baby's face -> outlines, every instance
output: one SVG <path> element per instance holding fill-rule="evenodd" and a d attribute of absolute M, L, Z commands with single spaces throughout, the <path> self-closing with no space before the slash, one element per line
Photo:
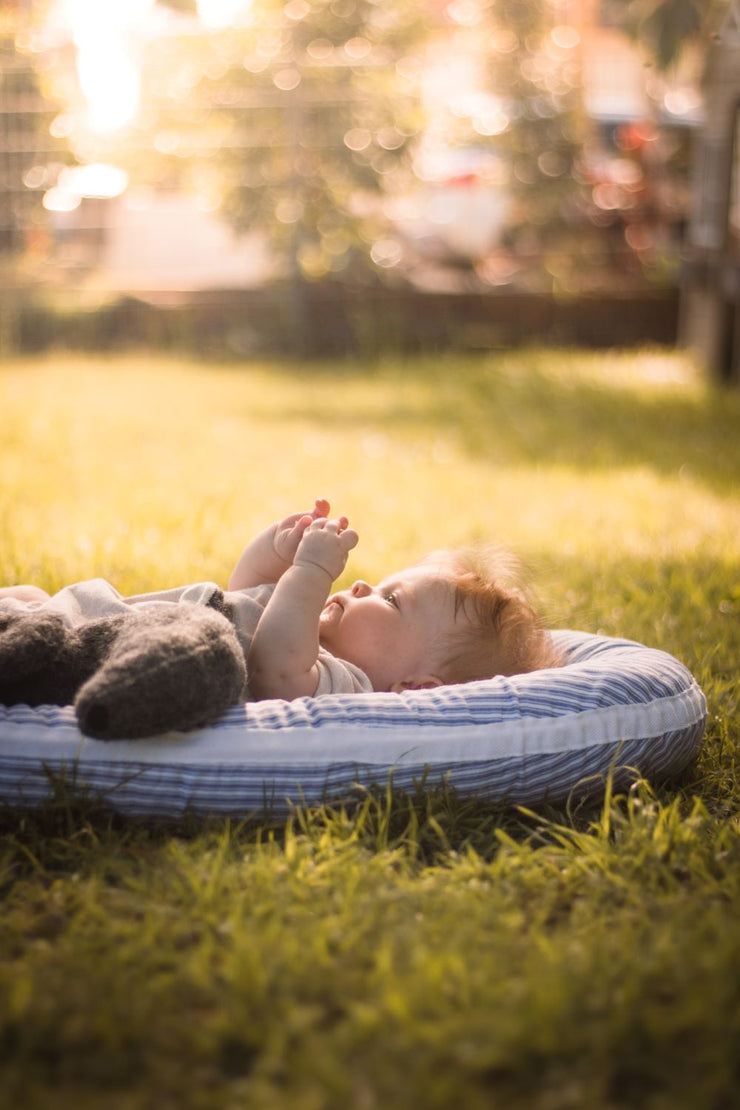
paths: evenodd
<path fill-rule="evenodd" d="M 350 589 L 333 594 L 327 601 L 320 618 L 319 632 L 321 645 L 333 654 L 359 667 L 368 675 L 374 690 L 399 692 L 403 689 L 441 684 L 434 672 L 441 637 L 455 629 L 456 619 L 453 583 L 428 567 L 415 567 L 395 574 L 374 587 L 362 581 L 355 582 Z"/>

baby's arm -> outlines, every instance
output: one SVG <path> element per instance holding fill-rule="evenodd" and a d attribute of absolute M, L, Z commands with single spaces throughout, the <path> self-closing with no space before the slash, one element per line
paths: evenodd
<path fill-rule="evenodd" d="M 244 549 L 231 575 L 228 586 L 229 590 L 237 590 L 259 585 L 276 583 L 291 564 L 305 529 L 313 520 L 327 516 L 330 508 L 327 500 L 317 499 L 313 510 L 293 514 L 267 528 L 252 540 Z"/>
<path fill-rule="evenodd" d="M 343 571 L 349 551 L 358 543 L 357 533 L 342 520 L 317 519 L 304 532 L 291 567 L 282 575 L 261 617 L 254 636 L 248 658 L 247 669 L 249 687 L 254 699 L 277 698 L 289 700 L 315 693 L 318 684 L 319 618 L 334 581 Z"/>

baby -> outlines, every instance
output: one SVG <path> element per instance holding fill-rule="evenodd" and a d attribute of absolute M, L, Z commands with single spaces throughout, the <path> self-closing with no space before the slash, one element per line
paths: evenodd
<path fill-rule="evenodd" d="M 264 530 L 243 550 L 224 593 L 212 582 L 124 598 L 102 578 L 67 587 L 52 597 L 35 587 L 23 586 L 0 589 L 0 605 L 58 612 L 71 627 L 94 618 L 137 609 L 193 603 L 217 606 L 231 619 L 247 660 L 248 696 L 253 700 L 376 691 L 400 692 L 517 673 L 558 665 L 558 657 L 534 610 L 516 587 L 508 584 L 511 570 L 503 557 L 492 558 L 488 566 L 477 566 L 475 556 L 465 551 L 439 552 L 373 586 L 361 580 L 341 592 L 330 593 L 359 537 L 345 517 L 329 518 L 330 503 L 318 498 L 312 511 L 294 513 Z"/>

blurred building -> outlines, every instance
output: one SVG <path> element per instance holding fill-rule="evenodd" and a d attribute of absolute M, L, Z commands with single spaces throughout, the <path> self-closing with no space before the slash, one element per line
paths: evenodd
<path fill-rule="evenodd" d="M 115 197 L 102 198 L 83 194 L 72 211 L 55 211 L 48 215 L 54 242 L 52 267 L 60 279 L 84 281 L 92 272 L 99 290 L 139 293 L 162 289 L 183 292 L 207 288 L 251 288 L 270 279 L 274 272 L 265 238 L 259 231 L 238 237 L 217 213 L 201 206 L 197 197 L 177 190 L 131 189 Z"/>

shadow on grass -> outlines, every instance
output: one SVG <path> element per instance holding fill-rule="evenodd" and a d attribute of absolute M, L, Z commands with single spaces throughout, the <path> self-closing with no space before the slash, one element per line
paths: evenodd
<path fill-rule="evenodd" d="M 598 555 L 591 560 L 552 552 L 535 559 L 538 601 L 548 627 L 574 629 L 634 640 L 674 655 L 693 673 L 699 683 L 722 695 L 723 711 L 731 716 L 737 709 L 740 685 L 740 551 L 728 551 L 725 557 L 685 556 L 672 558 L 630 557 L 618 553 L 610 560 Z"/>
<path fill-rule="evenodd" d="M 256 400 L 259 417 L 278 422 L 320 420 L 322 427 L 375 433 L 399 433 L 415 438 L 448 434 L 470 455 L 506 465 L 531 464 L 607 470 L 617 466 L 647 467 L 669 476 L 698 480 L 724 494 L 740 482 L 740 393 L 719 390 L 673 391 L 667 386 L 652 388 L 586 380 L 576 372 L 569 378 L 566 354 L 553 354 L 560 368 L 554 374 L 542 368 L 545 356 L 520 353 L 480 360 L 450 358 L 373 368 L 300 369 L 281 368 L 280 374 L 295 378 L 292 403 L 273 410 Z M 574 354 L 574 362 L 583 365 L 583 355 Z"/>

